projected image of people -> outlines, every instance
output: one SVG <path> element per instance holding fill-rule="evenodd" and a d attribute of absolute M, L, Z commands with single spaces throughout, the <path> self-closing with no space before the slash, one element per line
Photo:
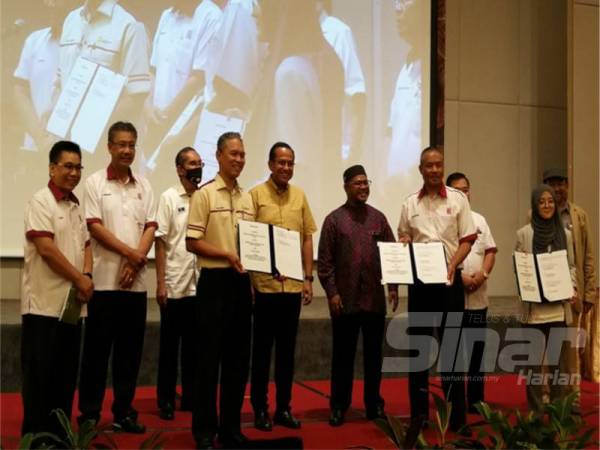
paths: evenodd
<path fill-rule="evenodd" d="M 210 44 L 221 25 L 222 11 L 219 4 L 225 3 L 205 0 L 198 4 L 185 0 L 176 0 L 171 7 L 162 12 L 154 37 L 150 62 L 154 75 L 152 91 L 145 103 L 143 120 L 145 136 L 143 144 L 147 157 L 152 157 L 153 152 L 165 137 L 169 130 L 193 97 L 205 93 L 206 71 L 210 55 Z M 164 162 L 165 158 L 170 162 L 173 156 L 164 151 L 160 160 L 151 164 L 150 168 Z M 182 127 L 169 135 L 173 140 L 183 131 Z M 193 135 L 185 136 L 190 140 Z"/>
<path fill-rule="evenodd" d="M 2 201 L 7 203 L 7 231 L 1 237 L 0 249 L 22 252 L 21 220 L 24 202 L 35 193 L 26 180 L 39 173 L 45 162 L 40 159 L 56 140 L 75 141 L 87 156 L 84 175 L 105 167 L 106 126 L 119 120 L 133 123 L 139 132 L 134 170 L 147 178 L 157 194 L 177 183 L 171 163 L 178 149 L 191 145 L 202 156 L 204 181 L 210 181 L 219 170 L 214 151 L 218 137 L 225 131 L 239 132 L 244 140 L 248 159 L 239 183 L 249 189 L 265 181 L 269 174 L 257 152 L 278 141 L 288 142 L 295 150 L 295 182 L 305 190 L 318 223 L 343 200 L 337 175 L 348 165 L 362 164 L 373 169 L 372 203 L 388 212 L 393 223 L 399 214 L 391 199 L 399 199 L 419 188 L 418 155 L 421 148 L 429 144 L 429 103 L 431 0 L 23 0 L 2 2 L 2 89 L 12 94 L 0 97 L 2 128 L 0 139 L 4 171 Z"/>
<path fill-rule="evenodd" d="M 423 147 L 422 138 L 422 59 L 429 56 L 422 47 L 427 43 L 422 37 L 423 31 L 421 19 L 427 19 L 427 11 L 424 7 L 426 2 L 415 0 L 394 0 L 395 16 L 397 28 L 400 37 L 409 48 L 406 59 L 403 63 L 397 78 L 394 92 L 390 107 L 390 113 L 388 125 L 391 129 L 391 140 L 387 168 L 390 176 L 406 173 L 412 168 L 418 165 L 419 155 Z"/>
<path fill-rule="evenodd" d="M 293 145 L 296 151 L 297 183 L 306 186 L 308 195 L 317 195 L 325 189 L 324 173 L 337 173 L 340 166 L 339 150 L 341 146 L 343 90 L 344 86 L 343 69 L 338 57 L 323 36 L 320 26 L 315 1 L 275 0 L 264 0 L 259 3 L 258 19 L 259 38 L 268 45 L 268 52 L 261 81 L 255 94 L 252 115 L 247 132 L 249 145 L 285 139 Z"/>

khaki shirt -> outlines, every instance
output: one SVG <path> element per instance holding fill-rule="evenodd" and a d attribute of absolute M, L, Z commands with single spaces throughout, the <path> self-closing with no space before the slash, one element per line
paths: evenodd
<path fill-rule="evenodd" d="M 223 179 L 218 173 L 215 178 L 204 185 L 192 195 L 187 228 L 187 238 L 196 239 L 202 239 L 220 249 L 229 252 L 239 254 L 238 245 L 238 220 L 254 221 L 255 210 L 249 193 L 244 193 L 237 183 L 233 191 L 229 191 Z M 227 259 L 213 258 L 198 255 L 198 268 L 227 268 L 232 267 Z"/>
<path fill-rule="evenodd" d="M 314 234 L 317 228 L 304 192 L 300 188 L 290 185 L 284 191 L 280 191 L 270 177 L 269 180 L 251 189 L 250 193 L 256 212 L 256 221 L 300 232 L 301 237 Z M 268 293 L 275 293 L 286 292 L 293 293 L 302 292 L 303 283 L 296 280 L 288 279 L 283 282 L 275 280 L 271 274 L 257 273 L 252 273 L 252 281 L 254 286 L 259 292 Z"/>

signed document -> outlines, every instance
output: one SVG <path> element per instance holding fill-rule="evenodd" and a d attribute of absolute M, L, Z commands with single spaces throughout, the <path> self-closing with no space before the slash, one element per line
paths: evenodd
<path fill-rule="evenodd" d="M 442 242 L 432 242 L 430 243 L 414 243 L 412 244 L 416 270 L 416 274 L 418 279 L 425 284 L 447 284 L 447 268 L 445 254 Z"/>
<path fill-rule="evenodd" d="M 275 267 L 281 276 L 302 281 L 303 279 L 303 273 L 301 251 L 301 237 L 298 231 L 289 230 L 275 226 L 272 227 L 273 233 L 274 253 Z"/>
<path fill-rule="evenodd" d="M 536 254 L 537 263 L 539 272 L 542 290 L 544 297 L 549 301 L 559 301 L 572 298 L 574 291 L 573 284 L 571 279 L 566 249 L 549 253 Z"/>
<path fill-rule="evenodd" d="M 522 301 L 542 303 L 541 295 L 539 289 L 536 272 L 536 268 L 533 253 L 514 252 L 514 262 L 520 297 Z"/>
<path fill-rule="evenodd" d="M 390 242 L 378 242 L 381 265 L 382 280 L 382 284 L 414 284 L 410 251 L 410 245 L 406 244 Z"/>
<path fill-rule="evenodd" d="M 246 270 L 260 272 L 271 273 L 272 264 L 271 259 L 270 240 L 269 225 L 257 222 L 253 222 L 240 220 L 238 223 L 239 235 L 239 244 L 240 258 L 242 265 Z"/>

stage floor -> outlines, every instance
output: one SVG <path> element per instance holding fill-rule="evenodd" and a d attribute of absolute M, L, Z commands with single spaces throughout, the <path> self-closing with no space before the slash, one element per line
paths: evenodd
<path fill-rule="evenodd" d="M 253 429 L 253 416 L 248 398 L 244 403 L 242 420 L 243 431 L 250 439 L 267 439 L 291 436 L 302 437 L 305 449 L 369 448 L 374 449 L 390 449 L 396 447 L 375 424 L 365 419 L 362 401 L 362 381 L 355 381 L 352 406 L 347 415 L 347 423 L 338 429 L 328 426 L 328 403 L 329 381 L 308 381 L 295 383 L 293 394 L 293 412 L 303 422 L 301 430 L 290 430 L 276 425 L 270 434 Z M 161 431 L 164 449 L 178 449 L 195 448 L 190 429 L 192 413 L 177 411 L 175 421 L 163 421 L 158 416 L 154 387 L 140 387 L 137 391 L 134 407 L 140 412 L 140 421 L 148 426 L 146 435 L 111 434 L 120 449 L 139 448 L 142 441 L 148 438 L 152 432 Z M 495 408 L 506 410 L 517 408 L 523 412 L 528 411 L 524 385 L 518 385 L 516 375 L 490 375 L 486 385 L 486 400 Z M 0 395 L 1 417 L 1 449 L 18 449 L 20 425 L 22 418 L 22 408 L 19 394 L 11 393 Z M 386 411 L 394 416 L 407 417 L 409 413 L 406 378 L 383 379 L 382 394 L 386 402 Z M 598 436 L 598 422 L 599 384 L 583 382 L 581 401 L 584 414 L 590 412 L 585 418 L 588 425 L 596 429 L 596 440 Z M 111 420 L 110 407 L 112 392 L 108 389 L 101 423 L 107 423 Z M 425 435 L 433 443 L 434 430 L 428 429 Z M 469 415 L 469 423 L 478 422 L 478 415 Z M 269 397 L 274 398 L 273 385 Z M 433 381 L 439 385 L 439 380 Z"/>

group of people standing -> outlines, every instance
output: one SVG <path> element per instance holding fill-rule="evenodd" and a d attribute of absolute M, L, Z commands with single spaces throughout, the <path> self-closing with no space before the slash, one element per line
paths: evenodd
<path fill-rule="evenodd" d="M 257 429 L 270 432 L 274 424 L 296 429 L 302 426 L 291 410 L 295 344 L 301 307 L 310 303 L 313 296 L 313 236 L 317 229 L 305 192 L 290 182 L 294 174 L 295 151 L 287 142 L 275 142 L 268 153 L 269 179 L 245 193 L 237 182 L 247 159 L 242 135 L 228 131 L 218 138 L 216 153 L 219 169 L 216 177 L 201 186 L 203 161 L 194 148 L 185 147 L 174 156 L 179 183 L 162 194 L 156 212 L 152 188 L 146 179 L 130 170 L 136 154 L 137 131 L 130 122 L 115 122 L 108 131 L 109 166 L 86 178 L 83 209 L 73 191 L 81 179 L 83 166 L 79 145 L 68 141 L 57 141 L 50 150 L 49 183 L 28 202 L 25 219 L 26 239 L 22 294 L 23 433 L 60 430 L 51 410 L 61 408 L 70 418 L 77 377 L 83 317 L 85 321 L 79 390 L 79 422 L 100 420 L 110 357 L 112 352 L 113 426 L 117 432 L 145 433 L 132 404 L 141 360 L 146 318 L 148 253 L 155 242 L 157 282 L 156 297 L 162 311 L 157 398 L 161 419 L 172 420 L 175 413 L 177 365 L 180 337 L 182 348 L 182 410 L 192 410 L 192 433 L 198 448 L 213 448 L 217 436 L 224 448 L 244 448 L 248 442 L 241 430 L 241 411 L 247 379 L 251 375 L 251 400 Z M 368 204 L 370 180 L 363 165 L 348 167 L 341 176 L 347 200 L 324 219 L 318 249 L 318 277 L 326 293 L 332 322 L 331 426 L 342 426 L 351 403 L 354 359 L 359 332 L 363 334 L 366 418 L 373 419 L 385 417 L 384 400 L 380 394 L 382 352 L 386 307 L 377 243 L 396 241 L 384 214 Z M 427 285 L 417 280 L 408 289 L 409 338 L 435 335 L 441 340 L 450 313 L 464 313 L 464 327 L 485 327 L 487 305 L 486 282 L 494 266 L 496 246 L 485 219 L 470 210 L 468 177 L 457 172 L 444 181 L 443 152 L 433 146 L 422 151 L 419 168 L 424 186 L 403 201 L 397 239 L 403 243 L 443 242 L 447 263 L 447 284 Z M 573 271 L 574 296 L 560 303 L 530 306 L 522 321 L 547 332 L 552 327 L 571 323 L 570 306 L 581 315 L 595 303 L 594 272 L 585 214 L 571 203 L 559 213 L 560 177 L 550 171 L 546 184 L 532 192 L 532 223 L 519 231 L 517 249 L 535 253 L 565 249 L 572 255 L 570 228 L 576 238 Z M 236 226 L 240 220 L 259 221 L 299 232 L 304 281 L 288 279 L 278 274 L 248 273 L 241 264 Z M 452 371 L 441 373 L 444 390 L 452 406 L 450 429 L 467 434 L 466 413 L 484 398 L 482 366 L 483 342 L 474 351 L 468 372 L 466 396 L 464 374 Z M 411 420 L 421 425 L 429 417 L 428 370 L 409 370 Z M 62 308 L 72 288 L 82 306 L 81 319 L 74 324 L 64 322 Z M 276 406 L 271 420 L 267 391 L 271 354 L 275 347 Z M 530 406 L 538 412 L 542 407 L 542 387 L 527 386 Z M 398 285 L 388 285 L 388 300 L 394 312 L 398 305 Z M 585 261 L 583 275 L 578 270 L 578 260 Z M 453 360 L 460 355 L 442 355 Z"/>

